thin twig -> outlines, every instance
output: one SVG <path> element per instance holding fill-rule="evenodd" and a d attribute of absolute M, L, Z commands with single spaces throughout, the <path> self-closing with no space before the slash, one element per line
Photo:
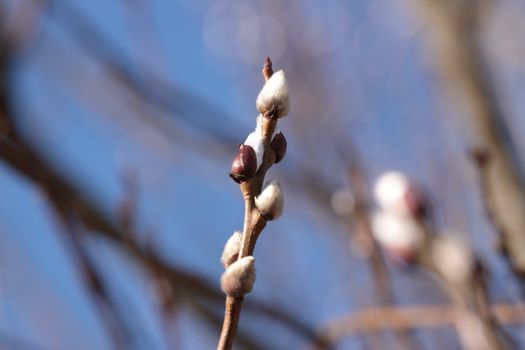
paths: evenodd
<path fill-rule="evenodd" d="M 348 177 L 350 181 L 355 198 L 355 207 L 352 214 L 352 221 L 354 228 L 356 237 L 362 245 L 362 249 L 366 252 L 372 270 L 372 274 L 375 288 L 381 303 L 392 302 L 392 292 L 390 286 L 390 282 L 385 262 L 378 245 L 373 236 L 369 213 L 369 204 L 367 198 L 365 179 L 361 169 L 356 162 L 356 158 L 354 157 L 352 166 L 350 167 Z"/>
<path fill-rule="evenodd" d="M 266 172 L 275 162 L 276 156 L 270 145 L 272 136 L 275 130 L 277 123 L 277 119 L 262 117 L 262 128 L 264 151 L 263 161 L 259 170 L 255 176 L 240 184 L 240 188 L 244 201 L 245 209 L 243 230 L 241 247 L 238 256 L 238 260 L 244 257 L 252 255 L 254 250 L 256 241 L 260 233 L 266 225 L 266 220 L 259 212 L 255 206 L 255 196 L 260 195 Z M 219 350 L 228 350 L 232 347 L 238 325 L 243 299 L 227 296 L 225 304 L 225 313 L 222 330 L 217 348 Z M 267 81 L 273 73 L 271 69 L 271 62 L 268 57 L 263 68 L 263 76 Z"/>

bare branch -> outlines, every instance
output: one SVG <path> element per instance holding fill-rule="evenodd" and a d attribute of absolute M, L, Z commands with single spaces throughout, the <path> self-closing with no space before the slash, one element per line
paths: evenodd
<path fill-rule="evenodd" d="M 474 138 L 473 150 L 487 154 L 489 160 L 484 167 L 484 178 L 486 189 L 485 202 L 490 211 L 490 218 L 499 232 L 503 246 L 513 269 L 518 275 L 525 275 L 525 201 L 525 193 L 520 177 L 523 172 L 514 154 L 505 126 L 503 114 L 497 102 L 496 95 L 491 86 L 482 60 L 483 56 L 478 44 L 477 30 L 478 18 L 483 1 L 465 1 L 459 2 L 451 0 L 438 1 L 426 0 L 414 2 L 421 12 L 429 21 L 428 32 L 432 55 L 451 99 L 464 108 L 465 120 Z"/>
<path fill-rule="evenodd" d="M 344 337 L 365 333 L 375 333 L 388 330 L 396 330 L 398 331 L 425 328 L 432 328 L 452 326 L 455 324 L 458 310 L 455 306 L 447 305 L 440 305 L 436 306 L 413 306 L 401 307 L 387 306 L 368 309 L 331 321 L 320 329 L 319 333 L 327 337 L 330 341 L 334 343 Z M 496 304 L 491 307 L 491 311 L 499 323 L 508 325 L 521 323 L 525 321 L 525 304 Z"/>

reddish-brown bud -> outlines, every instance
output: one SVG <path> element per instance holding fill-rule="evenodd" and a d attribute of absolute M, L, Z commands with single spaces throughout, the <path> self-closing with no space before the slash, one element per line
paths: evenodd
<path fill-rule="evenodd" d="M 488 150 L 480 147 L 472 149 L 471 152 L 471 156 L 478 166 L 482 168 L 486 166 L 490 158 L 490 154 Z"/>
<path fill-rule="evenodd" d="M 276 157 L 275 162 L 276 164 L 280 162 L 284 157 L 286 153 L 287 146 L 287 142 L 282 132 L 278 132 L 273 138 L 271 142 L 271 146 L 274 152 Z"/>
<path fill-rule="evenodd" d="M 263 76 L 266 82 L 273 74 L 272 63 L 272 62 L 270 58 L 268 57 L 266 57 L 263 67 L 262 72 Z"/>
<path fill-rule="evenodd" d="M 238 153 L 234 159 L 231 167 L 230 176 L 232 179 L 238 183 L 245 181 L 256 173 L 257 169 L 257 160 L 255 152 L 252 147 L 245 145 L 240 145 Z"/>

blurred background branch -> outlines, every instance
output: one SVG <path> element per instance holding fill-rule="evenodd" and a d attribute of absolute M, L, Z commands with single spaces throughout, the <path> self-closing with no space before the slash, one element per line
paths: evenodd
<path fill-rule="evenodd" d="M 489 211 L 489 216 L 500 235 L 502 247 L 509 257 L 513 270 L 521 276 L 525 271 L 525 193 L 523 187 L 523 169 L 509 131 L 495 92 L 491 86 L 489 74 L 485 64 L 484 53 L 479 44 L 480 40 L 479 33 L 480 22 L 488 10 L 488 1 L 436 1 L 429 0 L 417 3 L 422 13 L 431 22 L 428 31 L 432 57 L 439 72 L 451 100 L 458 103 L 465 121 L 465 125 L 471 138 L 471 148 L 485 159 L 482 167 L 485 189 L 483 198 Z"/>
<path fill-rule="evenodd" d="M 406 330 L 422 328 L 430 328 L 451 327 L 455 324 L 457 309 L 452 306 L 445 306 L 435 305 L 430 306 L 389 307 L 375 308 L 358 312 L 346 317 L 342 317 L 336 320 L 332 320 L 326 325 L 321 328 L 320 333 L 325 335 L 329 339 L 334 342 L 345 336 L 349 336 L 361 333 L 373 333 L 386 330 Z M 522 305 L 496 304 L 492 306 L 492 310 L 498 322 L 505 325 L 512 324 L 519 324 L 523 322 L 525 317 L 525 310 Z"/>

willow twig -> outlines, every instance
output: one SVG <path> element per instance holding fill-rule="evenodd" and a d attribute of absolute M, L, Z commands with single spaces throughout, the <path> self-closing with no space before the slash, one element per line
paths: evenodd
<path fill-rule="evenodd" d="M 276 161 L 276 155 L 271 146 L 272 137 L 277 125 L 277 118 L 262 117 L 261 121 L 262 125 L 262 134 L 264 149 L 264 154 L 262 163 L 257 173 L 252 177 L 240 184 L 240 188 L 244 201 L 245 211 L 241 245 L 238 257 L 238 261 L 244 257 L 253 255 L 256 241 L 259 235 L 266 225 L 266 220 L 256 207 L 255 202 L 255 197 L 261 193 L 262 188 L 266 172 Z M 227 296 L 225 303 L 225 312 L 222 330 L 217 348 L 219 350 L 228 350 L 232 347 L 237 329 L 243 301 L 243 297 L 239 297 Z M 271 66 L 271 62 L 268 57 L 263 68 L 263 76 L 266 81 L 272 76 L 273 72 Z"/>
<path fill-rule="evenodd" d="M 327 337 L 330 341 L 335 342 L 343 337 L 366 333 L 371 334 L 387 330 L 394 331 L 419 330 L 417 329 L 446 327 L 455 325 L 457 316 L 457 307 L 453 305 L 445 305 L 421 306 L 387 306 L 370 308 L 345 316 L 330 321 L 321 329 L 319 333 Z M 510 325 L 523 323 L 525 320 L 525 306 L 523 303 L 513 304 L 502 303 L 491 305 L 491 311 L 498 323 Z"/>

